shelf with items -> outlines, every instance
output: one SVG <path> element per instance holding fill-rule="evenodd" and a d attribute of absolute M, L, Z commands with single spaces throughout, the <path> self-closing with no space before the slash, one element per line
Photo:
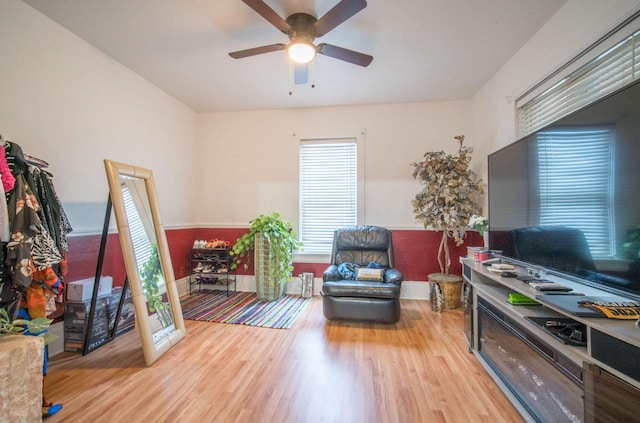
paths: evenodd
<path fill-rule="evenodd" d="M 194 285 L 200 291 L 204 285 L 209 286 L 226 286 L 227 296 L 231 293 L 231 286 L 236 291 L 236 274 L 230 271 L 231 258 L 229 253 L 231 248 L 224 247 L 222 248 L 192 248 L 190 255 L 190 261 L 191 271 L 189 283 L 189 292 L 192 293 Z"/>

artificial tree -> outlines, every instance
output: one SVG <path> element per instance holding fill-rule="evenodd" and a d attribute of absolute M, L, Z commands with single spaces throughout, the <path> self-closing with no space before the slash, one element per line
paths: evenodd
<path fill-rule="evenodd" d="M 450 252 L 448 246 L 448 238 L 452 237 L 457 245 L 462 244 L 469 224 L 469 220 L 478 210 L 477 197 L 480 192 L 479 180 L 474 172 L 469 169 L 469 165 L 473 148 L 462 145 L 466 136 L 460 135 L 453 138 L 459 142 L 459 150 L 454 154 L 448 154 L 443 151 L 429 152 L 425 153 L 422 161 L 410 164 L 414 167 L 413 176 L 423 186 L 412 201 L 413 210 L 417 220 L 421 221 L 426 229 L 430 228 L 443 232 L 437 258 L 441 273 L 448 275 L 451 263 Z"/>

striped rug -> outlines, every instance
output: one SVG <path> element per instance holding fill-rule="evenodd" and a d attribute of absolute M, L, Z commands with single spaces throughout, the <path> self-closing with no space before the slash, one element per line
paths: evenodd
<path fill-rule="evenodd" d="M 286 295 L 278 300 L 269 302 L 263 302 L 258 299 L 255 292 L 232 292 L 228 298 L 225 291 L 211 290 L 212 291 L 199 292 L 184 298 L 181 302 L 183 313 L 185 319 L 203 321 L 264 327 L 280 329 L 286 329 L 290 328 L 311 299 L 293 295 Z"/>

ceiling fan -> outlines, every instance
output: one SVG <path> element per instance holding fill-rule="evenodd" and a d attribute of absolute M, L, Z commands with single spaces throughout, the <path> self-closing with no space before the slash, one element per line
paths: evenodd
<path fill-rule="evenodd" d="M 373 60 L 372 56 L 330 44 L 323 43 L 316 45 L 312 44 L 316 38 L 324 35 L 363 9 L 367 6 L 366 0 L 342 0 L 322 17 L 318 19 L 310 14 L 301 12 L 292 14 L 285 19 L 281 17 L 262 0 L 241 0 L 278 29 L 289 37 L 290 44 L 279 43 L 228 53 L 232 58 L 237 59 L 282 50 L 286 50 L 288 56 L 295 63 L 295 84 L 303 84 L 308 82 L 308 65 L 317 53 L 364 67 L 368 66 Z"/>

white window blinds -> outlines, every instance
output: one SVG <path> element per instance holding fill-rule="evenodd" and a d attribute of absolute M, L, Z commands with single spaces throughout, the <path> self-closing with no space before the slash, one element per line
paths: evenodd
<path fill-rule="evenodd" d="M 138 269 L 141 270 L 143 265 L 148 261 L 152 253 L 152 248 L 146 231 L 128 187 L 123 184 L 122 189 L 123 199 L 133 246 L 134 254 L 136 258 Z"/>
<path fill-rule="evenodd" d="M 603 258 L 615 256 L 615 238 L 613 224 L 613 173 L 614 133 L 612 129 L 607 127 L 593 127 L 589 128 L 557 128 L 538 133 L 538 162 L 540 190 L 540 225 L 561 225 L 580 229 L 585 235 L 594 258 Z"/>
<path fill-rule="evenodd" d="M 299 185 L 300 211 L 300 238 L 304 246 L 305 253 L 314 254 L 327 254 L 331 252 L 334 230 L 340 227 L 357 224 L 357 146 L 356 139 L 347 139 L 315 140 L 300 140 L 300 181 Z"/>
<path fill-rule="evenodd" d="M 571 70 L 562 79 L 557 75 L 541 85 L 544 91 L 534 90 L 534 94 L 528 94 L 517 101 L 519 136 L 526 136 L 569 114 L 578 110 L 640 78 L 640 33 L 637 29 L 639 23 L 635 22 L 636 30 L 630 35 L 624 35 L 631 30 L 627 28 L 623 35 L 615 34 L 619 37 L 624 36 L 622 40 L 609 47 L 607 43 L 602 43 L 608 47 L 585 64 L 581 64 L 577 69 Z"/>

